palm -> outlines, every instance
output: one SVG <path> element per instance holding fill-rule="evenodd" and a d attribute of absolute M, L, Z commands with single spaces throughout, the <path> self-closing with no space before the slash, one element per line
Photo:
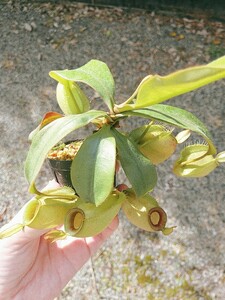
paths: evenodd
<path fill-rule="evenodd" d="M 29 238 L 26 237 L 26 233 L 18 233 L 18 235 L 1 241 L 0 246 L 0 295 L 4 295 L 4 299 L 8 300 L 17 299 L 36 299 L 40 300 L 53 299 L 58 295 L 62 289 L 67 283 L 89 258 L 100 246 L 103 242 L 114 230 L 118 224 L 118 220 L 115 219 L 110 227 L 94 238 L 80 239 L 70 238 L 66 240 L 50 243 L 41 236 L 31 238 L 28 232 Z M 36 234 L 37 230 L 32 232 Z M 25 240 L 23 236 L 25 234 Z"/>

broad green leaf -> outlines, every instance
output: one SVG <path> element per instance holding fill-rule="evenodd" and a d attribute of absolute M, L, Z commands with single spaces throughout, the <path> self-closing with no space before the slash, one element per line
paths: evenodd
<path fill-rule="evenodd" d="M 212 142 L 210 133 L 204 124 L 195 116 L 191 113 L 187 111 L 180 108 L 167 105 L 163 104 L 155 104 L 155 105 L 140 109 L 133 110 L 123 113 L 123 115 L 132 115 L 144 117 L 164 122 L 180 128 L 188 129 L 201 135 L 205 138 L 209 145 L 211 153 L 214 154 L 217 152 Z"/>
<path fill-rule="evenodd" d="M 223 56 L 215 60 L 208 64 L 208 66 L 213 67 L 215 67 L 223 69 L 225 68 L 225 56 Z"/>
<path fill-rule="evenodd" d="M 134 104 L 126 104 L 127 102 L 118 106 L 119 113 L 125 110 L 141 108 L 159 103 L 179 95 L 189 92 L 206 85 L 217 80 L 221 79 L 225 77 L 225 56 L 224 56 L 206 65 L 201 66 L 197 66 L 188 68 L 174 72 L 166 76 L 150 75 L 143 79 L 139 86 L 134 94 L 136 96 L 136 100 Z"/>
<path fill-rule="evenodd" d="M 155 168 L 151 162 L 139 151 L 132 141 L 122 134 L 115 129 L 112 129 L 115 137 L 118 153 L 119 158 L 123 169 L 135 192 L 138 197 L 142 196 L 148 192 L 153 189 L 156 184 L 157 180 L 157 176 Z"/>
<path fill-rule="evenodd" d="M 225 55 L 219 62 L 210 64 L 203 66 L 198 66 L 189 68 L 175 72 L 166 76 L 158 76 L 160 75 L 149 76 L 138 89 L 137 98 L 135 105 L 136 108 L 146 106 L 152 105 L 169 99 L 176 96 L 183 94 L 201 87 L 215 81 L 225 77 Z"/>
<path fill-rule="evenodd" d="M 108 107 L 112 110 L 114 103 L 114 99 L 115 85 L 114 80 L 108 66 L 104 63 L 98 60 L 92 60 L 88 62 L 88 63 L 77 69 L 72 70 L 52 71 L 48 74 L 53 78 L 64 85 L 66 79 L 67 80 L 79 82 L 82 82 L 88 85 L 94 89 L 102 98 Z"/>
<path fill-rule="evenodd" d="M 116 150 L 115 138 L 113 136 L 109 125 L 106 125 L 96 133 L 90 136 L 84 141 L 79 150 L 73 161 L 71 168 L 71 177 L 72 183 L 76 191 L 81 198 L 88 202 L 92 202 L 97 206 L 101 204 L 107 197 L 113 189 L 114 178 L 115 172 Z"/>
<path fill-rule="evenodd" d="M 34 136 L 25 162 L 25 174 L 28 181 L 31 185 L 33 181 L 34 182 L 49 151 L 54 146 L 66 136 L 73 131 L 88 124 L 94 119 L 105 115 L 105 112 L 101 111 L 93 111 L 95 110 L 81 114 L 75 115 L 71 115 L 67 116 L 57 119 L 44 127 Z"/>

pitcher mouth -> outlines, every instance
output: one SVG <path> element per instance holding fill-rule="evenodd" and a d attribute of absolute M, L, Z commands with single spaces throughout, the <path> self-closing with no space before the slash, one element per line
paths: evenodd
<path fill-rule="evenodd" d="M 150 209 L 148 213 L 148 220 L 149 224 L 153 230 L 157 231 L 161 231 L 165 227 L 167 220 L 167 216 L 165 211 L 160 207 L 155 207 L 151 209 Z"/>
<path fill-rule="evenodd" d="M 78 208 L 72 208 L 68 213 L 65 220 L 65 226 L 66 232 L 73 236 L 76 234 L 82 229 L 85 218 L 85 214 L 83 210 Z"/>

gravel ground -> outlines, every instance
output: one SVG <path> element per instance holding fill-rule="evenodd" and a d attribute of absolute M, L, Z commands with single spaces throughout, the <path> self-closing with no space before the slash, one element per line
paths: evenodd
<path fill-rule="evenodd" d="M 99 59 L 107 63 L 115 77 L 118 102 L 130 95 L 143 77 L 151 73 L 163 75 L 180 68 L 208 62 L 225 53 L 225 24 L 211 19 L 204 13 L 180 16 L 170 12 L 148 12 L 108 8 L 100 9 L 72 3 L 58 4 L 44 3 L 22 4 L 18 1 L 8 1 L 8 4 L 0 4 L 0 130 L 1 134 L 0 157 L 1 170 L 0 177 L 1 200 L 0 205 L 0 225 L 6 223 L 30 197 L 27 191 L 28 187 L 23 171 L 23 165 L 29 145 L 27 138 L 29 133 L 38 123 L 45 112 L 51 110 L 58 110 L 55 99 L 55 90 L 56 84 L 48 75 L 49 71 L 54 69 L 77 68 L 93 58 Z M 224 252 L 225 246 L 224 224 L 225 220 L 225 174 L 223 166 L 215 170 L 211 175 L 201 179 L 177 179 L 171 172 L 172 159 L 159 168 L 159 179 L 155 195 L 168 214 L 168 226 L 177 226 L 174 233 L 166 238 L 160 234 L 149 234 L 135 228 L 121 214 L 119 228 L 93 259 L 79 272 L 62 292 L 58 300 L 124 299 L 169 300 L 198 300 L 208 299 L 223 300 L 225 293 L 225 256 Z M 208 125 L 219 151 L 225 150 L 225 107 L 223 101 L 225 93 L 225 81 L 223 80 L 167 102 L 185 108 L 194 113 Z M 52 176 L 47 166 L 42 171 L 39 184 L 44 185 Z M 123 126 L 132 126 L 141 120 L 134 119 L 132 123 Z M 93 101 L 97 100 L 97 95 L 93 94 Z"/>

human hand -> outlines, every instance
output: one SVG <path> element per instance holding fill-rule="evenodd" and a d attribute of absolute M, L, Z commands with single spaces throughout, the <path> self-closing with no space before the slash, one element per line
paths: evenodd
<path fill-rule="evenodd" d="M 8 238 L 0 240 L 0 299 L 9 300 L 48 300 L 53 299 L 60 294 L 61 291 L 69 281 L 76 273 L 100 247 L 103 243 L 114 231 L 118 226 L 118 218 L 114 218 L 110 226 L 101 233 L 94 237 L 88 238 L 77 238 L 69 237 L 64 240 L 59 240 L 54 243 L 45 240 L 43 236 L 48 230 L 38 230 L 27 227 L 23 230 Z M 23 213 L 23 207 L 20 212 L 6 226 L 20 223 Z M 58 187 L 56 182 L 49 182 L 48 189 Z"/>

